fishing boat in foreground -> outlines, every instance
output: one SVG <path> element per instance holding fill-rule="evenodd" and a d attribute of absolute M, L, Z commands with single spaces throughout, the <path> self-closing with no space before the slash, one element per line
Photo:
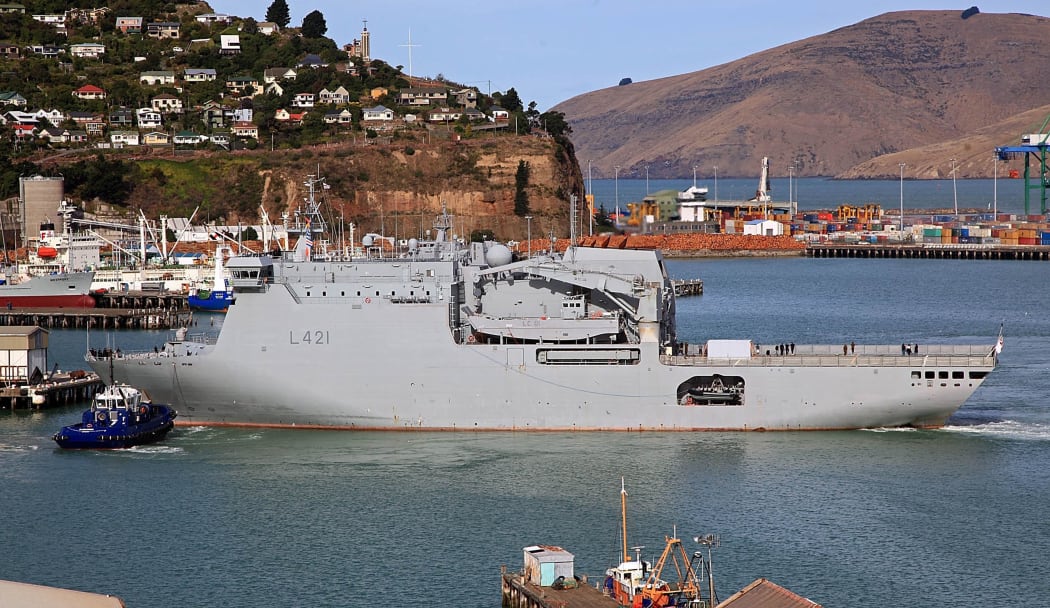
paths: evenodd
<path fill-rule="evenodd" d="M 153 404 L 144 398 L 140 390 L 126 385 L 116 384 L 108 387 L 96 396 L 92 406 L 82 414 L 82 422 L 66 426 L 52 437 L 61 448 L 104 449 L 126 448 L 162 440 L 172 428 L 177 412 L 168 405 Z"/>

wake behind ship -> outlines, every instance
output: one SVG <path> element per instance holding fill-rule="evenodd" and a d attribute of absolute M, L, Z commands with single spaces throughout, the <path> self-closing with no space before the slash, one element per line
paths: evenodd
<path fill-rule="evenodd" d="M 844 354 L 841 345 L 797 345 L 792 355 L 767 353 L 746 340 L 715 340 L 687 347 L 676 338 L 674 290 L 659 252 L 570 247 L 563 255 L 549 252 L 516 261 L 507 247 L 493 243 L 463 243 L 451 238 L 452 218 L 444 211 L 435 221 L 432 240 L 410 240 L 403 252 L 391 253 L 379 238 L 365 236 L 362 256 L 313 256 L 311 245 L 322 223 L 312 196 L 318 181 L 310 180 L 309 222 L 295 250 L 285 255 L 237 256 L 228 261 L 235 296 L 218 338 L 211 343 L 182 338 L 168 343 L 162 352 L 125 354 L 113 360 L 88 355 L 89 364 L 100 374 L 138 387 L 179 410 L 181 424 L 413 430 L 815 430 L 897 426 L 938 427 L 967 400 L 996 366 L 998 349 L 990 345 L 923 347 L 925 352 L 908 354 L 898 345 L 864 345 Z"/>

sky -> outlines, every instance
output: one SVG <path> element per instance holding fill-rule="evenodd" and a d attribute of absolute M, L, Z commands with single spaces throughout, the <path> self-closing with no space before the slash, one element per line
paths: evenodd
<path fill-rule="evenodd" d="M 887 12 L 906 10 L 951 10 L 961 12 L 973 5 L 971 0 L 955 5 L 946 2 L 881 0 L 846 1 L 716 0 L 537 0 L 470 3 L 416 0 L 287 0 L 291 15 L 290 26 L 299 26 L 307 13 L 318 9 L 325 16 L 329 36 L 340 46 L 360 37 L 365 18 L 371 39 L 371 55 L 416 76 L 442 77 L 490 93 L 514 88 L 525 105 L 534 100 L 541 112 L 583 93 L 617 85 L 625 77 L 637 82 L 692 72 L 726 63 L 760 51 L 838 29 Z M 984 13 L 1025 13 L 1050 17 L 1050 4 L 1044 0 L 999 0 L 976 5 Z M 271 0 L 209 0 L 214 11 L 263 21 Z"/>

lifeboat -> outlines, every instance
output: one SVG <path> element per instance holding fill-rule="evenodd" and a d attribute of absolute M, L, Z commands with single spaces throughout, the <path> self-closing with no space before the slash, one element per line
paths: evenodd
<path fill-rule="evenodd" d="M 48 259 L 57 257 L 58 251 L 56 248 L 48 246 L 42 246 L 38 248 L 37 255 L 42 258 Z"/>

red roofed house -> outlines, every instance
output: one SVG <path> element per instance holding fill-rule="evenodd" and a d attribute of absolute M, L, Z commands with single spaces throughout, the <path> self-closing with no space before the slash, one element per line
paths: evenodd
<path fill-rule="evenodd" d="M 73 96 L 77 97 L 81 99 L 95 100 L 106 99 L 106 94 L 104 90 L 93 85 L 87 84 L 72 92 Z"/>

